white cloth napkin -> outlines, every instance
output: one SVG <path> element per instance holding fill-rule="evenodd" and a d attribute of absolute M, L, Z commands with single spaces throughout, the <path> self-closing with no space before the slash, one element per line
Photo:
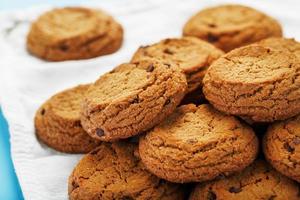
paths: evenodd
<path fill-rule="evenodd" d="M 191 0 L 182 1 L 178 0 L 148 0 L 144 1 L 134 0 L 106 0 L 84 6 L 99 7 L 110 13 L 123 25 L 125 32 L 124 44 L 117 53 L 110 55 L 87 60 L 58 62 L 46 62 L 28 54 L 25 48 L 26 35 L 31 22 L 39 15 L 52 7 L 46 6 L 0 13 L 0 102 L 5 116 L 8 121 L 11 138 L 11 152 L 14 165 L 25 199 L 36 200 L 48 200 L 67 199 L 67 180 L 72 170 L 82 155 L 63 154 L 50 149 L 39 143 L 35 137 L 33 119 L 36 110 L 45 100 L 55 93 L 78 84 L 91 82 L 97 79 L 100 75 L 121 63 L 128 61 L 133 53 L 139 46 L 155 42 L 168 37 L 180 37 L 183 26 L 190 16 L 200 9 L 212 5 L 230 2 L 228 1 Z M 283 26 L 286 37 L 300 38 L 300 4 L 292 0 L 279 1 L 273 0 L 264 1 L 258 0 L 248 0 L 241 3 L 260 9 L 279 20 Z"/>

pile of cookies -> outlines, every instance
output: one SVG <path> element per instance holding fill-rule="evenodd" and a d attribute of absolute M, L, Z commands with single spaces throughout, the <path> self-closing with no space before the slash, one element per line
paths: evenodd
<path fill-rule="evenodd" d="M 133 56 L 130 62 L 121 64 L 91 84 L 78 86 L 58 93 L 45 102 L 37 111 L 35 119 L 36 134 L 40 141 L 59 151 L 70 153 L 86 153 L 74 169 L 69 178 L 68 188 L 69 198 L 73 200 L 104 199 L 137 200 L 152 199 L 229 200 L 236 199 L 295 200 L 300 198 L 298 183 L 300 179 L 300 44 L 292 39 L 283 38 L 280 24 L 272 18 L 254 9 L 238 5 L 223 5 L 202 10 L 188 21 L 184 27 L 182 38 L 165 39 L 155 44 L 140 47 Z"/>

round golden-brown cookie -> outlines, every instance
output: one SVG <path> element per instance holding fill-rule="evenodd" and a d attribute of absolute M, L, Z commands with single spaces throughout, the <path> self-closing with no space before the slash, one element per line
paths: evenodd
<path fill-rule="evenodd" d="M 273 167 L 283 174 L 299 182 L 300 182 L 300 121 L 300 114 L 290 119 L 272 124 L 269 127 L 263 141 L 263 148 L 266 159 L 268 160 Z"/>
<path fill-rule="evenodd" d="M 203 81 L 204 86 L 203 91 L 206 98 L 215 108 L 226 113 L 236 115 L 253 122 L 271 122 L 277 120 L 283 120 L 294 116 L 300 113 L 300 64 L 299 60 L 295 54 L 288 51 L 280 50 L 275 50 L 271 48 L 258 45 L 248 45 L 234 50 L 224 55 L 211 65 L 206 74 Z"/>
<path fill-rule="evenodd" d="M 35 116 L 35 122 L 36 134 L 39 140 L 56 150 L 63 152 L 72 153 L 85 153 L 90 151 L 94 148 L 100 144 L 100 142 L 95 140 L 88 135 L 83 129 L 80 122 L 80 105 L 84 95 L 90 85 L 79 85 L 79 86 L 63 91 L 53 96 L 42 105 L 38 110 Z"/>
<path fill-rule="evenodd" d="M 29 52 L 41 58 L 51 61 L 58 61 L 80 59 L 85 59 L 113 53 L 119 49 L 122 43 L 123 37 L 123 30 L 120 24 L 115 21 L 111 16 L 100 10 L 76 7 L 67 7 L 65 8 L 55 9 L 47 12 L 40 16 L 32 25 L 27 38 L 27 48 Z"/>
<path fill-rule="evenodd" d="M 221 56 L 223 52 L 207 42 L 194 37 L 184 37 L 182 38 L 178 38 L 166 39 L 159 42 L 155 44 L 148 46 L 143 46 L 138 49 L 135 53 L 132 59 L 132 62 L 148 59 L 160 59 L 164 62 L 168 63 L 173 62 L 177 63 L 186 75 L 188 84 L 188 92 L 194 91 L 197 87 L 202 86 L 202 80 L 204 76 L 206 70 L 212 62 Z"/>
<path fill-rule="evenodd" d="M 122 64 L 114 70 L 100 77 L 88 90 L 82 106 L 82 114 L 81 121 L 84 128 L 92 137 L 104 141 L 111 141 L 123 138 L 127 138 L 147 130 L 157 124 L 174 111 L 176 107 L 180 102 L 186 91 L 187 85 L 185 76 L 180 70 L 177 65 L 163 63 L 149 60 L 128 64 Z"/>
<path fill-rule="evenodd" d="M 197 107 L 192 104 L 180 107 L 163 122 L 140 139 L 139 148 L 139 153 L 142 160 L 148 170 L 159 177 L 169 181 L 182 183 L 187 182 L 200 182 L 214 179 L 219 176 L 228 175 L 242 170 L 254 161 L 258 151 L 258 141 L 252 129 L 245 124 L 243 124 L 234 117 L 225 115 L 217 111 L 207 104 L 203 104 Z"/>
<path fill-rule="evenodd" d="M 273 36 L 282 36 L 282 30 L 280 24 L 276 20 L 265 14 L 252 8 L 240 5 L 223 5 L 219 6 L 208 8 L 201 11 L 192 17 L 185 25 L 183 29 L 183 35 L 188 36 L 194 36 L 208 41 L 226 52 L 238 47 L 259 41 L 259 40 Z"/>
<path fill-rule="evenodd" d="M 189 200 L 300 200 L 299 192 L 299 188 L 296 182 L 293 181 L 282 175 L 273 169 L 264 161 L 259 160 L 254 162 L 251 166 L 247 167 L 244 171 L 230 177 L 208 182 L 198 184 L 193 191 L 190 196 Z"/>
<path fill-rule="evenodd" d="M 148 172 L 138 158 L 133 155 L 136 147 L 133 143 L 119 143 L 103 143 L 94 150 L 82 158 L 73 171 L 69 178 L 69 196 L 70 200 L 94 200 L 98 199 L 105 200 L 141 200 L 150 199 L 173 200 L 184 200 L 184 192 L 181 186 L 160 179 Z"/>
<path fill-rule="evenodd" d="M 277 37 L 270 37 L 272 38 L 265 39 L 255 44 L 272 48 L 275 50 L 288 51 L 292 53 L 298 57 L 300 60 L 300 43 L 295 40 L 296 39 L 292 39 Z"/>

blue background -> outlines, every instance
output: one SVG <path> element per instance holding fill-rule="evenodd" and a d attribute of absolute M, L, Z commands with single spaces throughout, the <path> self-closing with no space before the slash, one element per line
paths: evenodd
<path fill-rule="evenodd" d="M 19 186 L 18 181 L 15 175 L 13 166 L 11 160 L 10 155 L 10 151 L 9 136 L 8 127 L 6 121 L 3 116 L 1 110 L 0 111 L 0 199 L 3 200 L 14 200 L 23 199 L 21 191 Z"/>
<path fill-rule="evenodd" d="M 11 159 L 10 150 L 9 135 L 8 126 L 6 121 L 2 113 L 0 107 L 0 200 L 22 200 L 23 198 L 22 194 L 14 169 Z M 45 4 L 59 6 L 72 5 L 84 2 L 81 0 L 74 0 L 70 1 L 66 0 L 42 0 L 44 1 L 38 0 L 5 0 L 0 2 L 0 11 L 17 9 L 29 7 L 31 6 Z"/>

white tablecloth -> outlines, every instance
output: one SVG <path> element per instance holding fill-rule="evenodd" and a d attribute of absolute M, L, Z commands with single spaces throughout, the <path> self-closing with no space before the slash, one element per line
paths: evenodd
<path fill-rule="evenodd" d="M 121 63 L 129 60 L 132 54 L 139 46 L 158 41 L 167 37 L 179 37 L 184 24 L 190 16 L 203 7 L 228 2 L 228 1 L 194 0 L 147 0 L 143 1 L 135 0 L 108 0 L 99 2 L 89 6 L 102 8 L 114 16 L 124 26 L 125 34 L 123 47 L 115 54 L 87 60 L 59 62 L 45 62 L 28 54 L 25 48 L 26 35 L 31 21 L 44 11 L 53 7 L 46 6 L 0 13 L 0 102 L 5 116 L 8 121 L 11 138 L 11 151 L 13 161 L 25 199 L 36 200 L 55 200 L 67 199 L 67 179 L 73 168 L 82 155 L 70 155 L 56 152 L 39 143 L 35 137 L 33 120 L 36 109 L 48 98 L 55 93 L 69 87 L 82 83 L 92 82 L 100 75 Z M 286 36 L 300 39 L 300 4 L 295 0 L 278 1 L 274 0 L 249 0 L 241 2 L 264 11 L 279 20 L 282 24 Z"/>

